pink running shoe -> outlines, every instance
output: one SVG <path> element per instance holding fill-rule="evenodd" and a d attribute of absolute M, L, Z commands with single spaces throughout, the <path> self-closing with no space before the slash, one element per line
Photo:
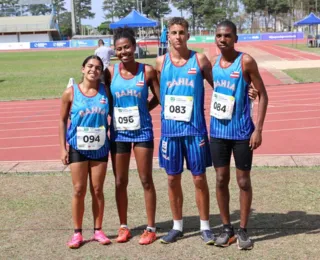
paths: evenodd
<path fill-rule="evenodd" d="M 102 230 L 97 230 L 96 232 L 95 230 L 94 236 L 93 234 L 92 240 L 97 241 L 101 244 L 103 245 L 107 245 L 111 243 L 111 240 L 106 236 Z"/>
<path fill-rule="evenodd" d="M 79 248 L 82 242 L 83 242 L 83 238 L 81 233 L 79 232 L 80 233 L 75 233 L 72 237 L 72 238 L 67 244 L 69 248 L 75 249 Z"/>

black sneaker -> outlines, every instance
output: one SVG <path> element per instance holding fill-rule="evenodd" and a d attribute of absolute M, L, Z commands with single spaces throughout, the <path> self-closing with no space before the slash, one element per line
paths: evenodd
<path fill-rule="evenodd" d="M 220 235 L 216 238 L 215 243 L 216 246 L 225 247 L 230 246 L 231 244 L 236 242 L 236 239 L 233 226 L 231 225 L 224 225 L 222 229 L 222 231 Z"/>
<path fill-rule="evenodd" d="M 183 237 L 183 232 L 182 232 L 178 230 L 171 229 L 168 233 L 168 234 L 164 236 L 161 239 L 160 237 L 160 242 L 164 244 L 172 243 L 178 241 L 176 240 L 182 237 Z"/>
<path fill-rule="evenodd" d="M 252 249 L 254 244 L 252 240 L 251 241 L 245 229 L 240 228 L 237 232 L 237 241 L 238 249 L 243 250 L 250 250 Z"/>
<path fill-rule="evenodd" d="M 212 234 L 211 230 L 202 230 L 201 233 L 201 237 L 206 244 L 207 245 L 214 245 L 215 241 L 215 237 L 213 233 Z"/>

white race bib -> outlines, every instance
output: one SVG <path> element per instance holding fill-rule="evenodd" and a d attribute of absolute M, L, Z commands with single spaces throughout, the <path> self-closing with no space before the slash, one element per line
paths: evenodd
<path fill-rule="evenodd" d="M 213 92 L 212 97 L 210 115 L 218 119 L 223 119 L 230 120 L 232 117 L 234 107 L 235 99 L 233 96 L 231 96 L 215 92 Z"/>
<path fill-rule="evenodd" d="M 170 95 L 166 95 L 165 98 L 165 109 L 164 113 L 165 119 L 169 119 L 172 120 L 189 122 L 191 118 L 193 109 L 193 97 L 191 96 L 182 96 Z"/>
<path fill-rule="evenodd" d="M 138 106 L 134 106 L 132 107 L 128 107 L 124 108 L 120 107 L 114 107 L 114 129 L 117 130 L 136 130 L 140 129 L 140 116 Z"/>
<path fill-rule="evenodd" d="M 106 137 L 106 130 L 104 127 L 100 128 L 86 127 L 77 127 L 77 149 L 82 150 L 97 150 L 101 148 L 105 143 Z"/>

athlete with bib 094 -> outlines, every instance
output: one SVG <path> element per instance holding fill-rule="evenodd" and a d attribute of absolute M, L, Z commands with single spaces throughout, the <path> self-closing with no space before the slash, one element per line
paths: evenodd
<path fill-rule="evenodd" d="M 249 216 L 252 199 L 252 191 L 250 175 L 252 163 L 253 150 L 258 148 L 261 144 L 262 140 L 262 130 L 267 109 L 268 99 L 267 93 L 259 72 L 256 61 L 249 55 L 235 50 L 234 45 L 237 41 L 237 30 L 235 24 L 230 21 L 222 21 L 217 27 L 215 38 L 216 43 L 221 53 L 218 57 L 213 58 L 212 63 L 212 72 L 214 76 L 214 91 L 212 97 L 210 113 L 211 117 L 210 128 L 210 144 L 212 159 L 216 172 L 216 195 L 223 224 L 222 232 L 216 239 L 215 245 L 224 247 L 229 245 L 237 240 L 239 249 L 253 249 L 253 243 L 247 234 L 246 228 Z M 235 160 L 237 180 L 240 191 L 240 226 L 236 237 L 233 227 L 230 222 L 229 201 L 230 161 L 232 152 Z M 251 82 L 258 91 L 259 101 L 257 119 L 255 126 L 252 119 L 251 102 L 248 95 L 249 85 Z"/>
<path fill-rule="evenodd" d="M 87 181 L 89 176 L 91 196 L 92 196 L 92 208 L 94 220 L 94 231 L 93 240 L 97 241 L 101 244 L 108 244 L 112 242 L 105 235 L 101 229 L 102 225 L 104 209 L 104 203 L 103 186 L 106 174 L 109 146 L 109 141 L 107 136 L 108 126 L 109 103 L 110 95 L 104 84 L 99 81 L 103 70 L 103 62 L 98 56 L 94 55 L 86 58 L 83 62 L 82 66 L 83 80 L 78 84 L 74 84 L 65 90 L 62 96 L 60 116 L 59 130 L 61 153 L 61 159 L 64 165 L 70 164 L 71 174 L 73 186 L 72 212 L 74 227 L 74 235 L 67 245 L 71 248 L 79 248 L 83 242 L 82 231 L 82 226 L 84 210 L 84 203 L 87 187 Z M 67 131 L 68 118 L 70 117 L 70 124 Z M 66 140 L 69 145 L 69 151 L 67 151 Z"/>
<path fill-rule="evenodd" d="M 111 146 L 111 153 L 116 186 L 116 199 L 120 223 L 120 227 L 118 232 L 117 243 L 126 242 L 131 238 L 131 234 L 127 224 L 127 220 L 128 200 L 127 191 L 130 157 L 132 148 L 135 155 L 139 176 L 144 190 L 145 203 L 147 216 L 147 226 L 140 238 L 139 243 L 143 245 L 150 244 L 156 240 L 155 214 L 156 210 L 156 194 L 152 176 L 153 150 L 154 149 L 152 120 L 149 111 L 159 104 L 159 85 L 156 73 L 152 66 L 140 63 L 135 60 L 135 56 L 136 43 L 133 30 L 129 28 L 120 28 L 114 32 L 114 43 L 116 55 L 121 62 L 113 66 L 109 66 L 105 73 L 105 80 L 110 83 L 110 91 L 112 95 L 112 120 L 110 132 Z M 149 93 L 149 87 L 154 96 L 148 101 Z"/>

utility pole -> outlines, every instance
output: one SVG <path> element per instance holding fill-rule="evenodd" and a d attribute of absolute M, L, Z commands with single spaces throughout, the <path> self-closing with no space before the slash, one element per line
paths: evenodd
<path fill-rule="evenodd" d="M 72 36 L 76 34 L 75 18 L 75 11 L 74 4 L 74 0 L 69 1 L 71 2 L 71 15 L 72 31 Z"/>

